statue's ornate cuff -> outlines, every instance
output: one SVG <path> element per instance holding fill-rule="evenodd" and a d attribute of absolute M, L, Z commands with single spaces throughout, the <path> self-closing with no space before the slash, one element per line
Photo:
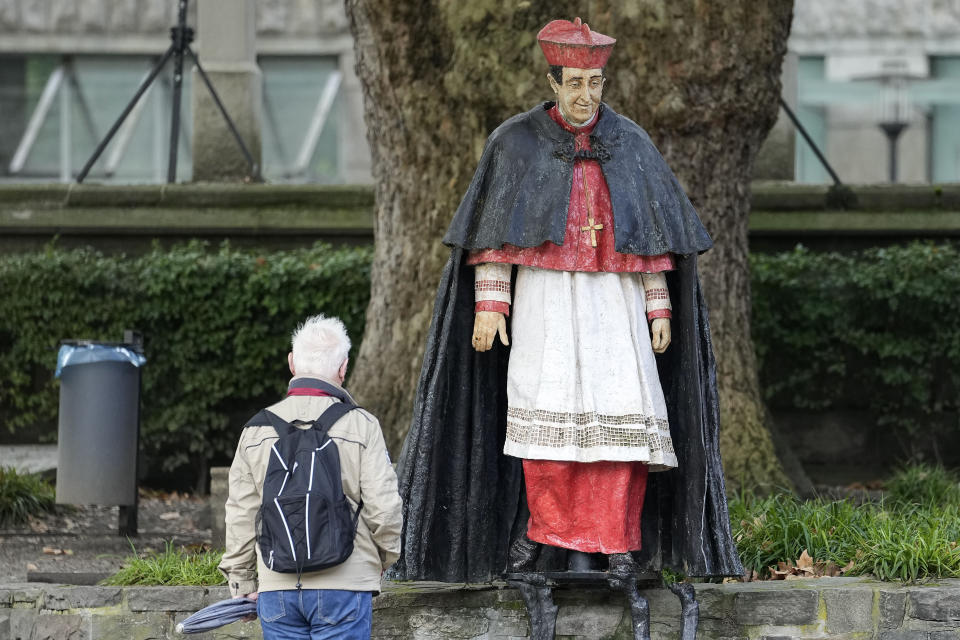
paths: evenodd
<path fill-rule="evenodd" d="M 509 317 L 510 307 L 509 303 L 489 300 L 485 300 L 483 301 L 477 301 L 475 305 L 475 312 L 484 311 L 489 311 L 502 313 Z"/>
<path fill-rule="evenodd" d="M 672 318 L 672 313 L 670 309 L 655 309 L 657 310 L 648 311 L 647 315 L 648 323 L 657 318 Z"/>
<path fill-rule="evenodd" d="M 509 309 L 511 301 L 511 283 L 512 265 L 501 263 L 486 263 L 475 266 L 475 311 L 496 311 L 509 315 Z"/>

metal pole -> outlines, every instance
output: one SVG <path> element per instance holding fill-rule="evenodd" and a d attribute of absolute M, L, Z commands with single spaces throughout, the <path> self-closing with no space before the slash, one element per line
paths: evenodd
<path fill-rule="evenodd" d="M 889 138 L 889 182 L 894 184 L 897 180 L 897 167 L 896 138 Z"/>
<path fill-rule="evenodd" d="M 186 26 L 187 0 L 179 0 L 178 25 L 171 30 L 173 41 L 172 47 L 174 51 L 173 96 L 171 120 L 170 141 L 168 161 L 167 182 L 173 184 L 176 180 L 176 171 L 179 142 L 183 70 L 183 63 L 184 51 L 187 45 L 186 40 L 190 35 Z"/>
<path fill-rule="evenodd" d="M 883 122 L 879 125 L 886 135 L 888 139 L 889 167 L 889 179 L 890 183 L 896 183 L 898 172 L 897 159 L 897 145 L 898 139 L 903 130 L 907 127 L 907 123 L 896 121 L 890 122 Z"/>
<path fill-rule="evenodd" d="M 115 173 L 119 164 L 123 157 L 139 123 L 142 112 L 149 100 L 153 86 L 152 84 L 145 93 L 142 99 L 138 101 L 136 105 L 127 118 L 118 133 L 116 143 L 111 150 L 106 160 L 105 167 L 105 172 L 108 177 L 112 177 Z"/>
<path fill-rule="evenodd" d="M 169 59 L 173 53 L 173 46 L 171 46 L 156 64 L 144 81 L 143 81 L 131 100 L 108 132 L 106 136 L 99 144 L 90 158 L 81 170 L 77 177 L 77 183 L 82 183 L 92 167 L 103 152 L 124 121 L 160 71 Z"/>
<path fill-rule="evenodd" d="M 138 485 L 140 426 L 141 419 L 140 410 L 140 401 L 142 390 L 142 371 L 138 366 L 138 387 L 136 421 L 135 425 L 137 446 L 136 445 L 137 458 L 134 465 L 134 503 L 130 505 L 120 505 L 118 516 L 118 534 L 121 536 L 134 537 L 138 536 L 138 519 L 139 497 Z M 129 330 L 124 330 L 123 341 L 126 346 L 138 353 L 143 353 L 143 336 L 139 331 Z"/>
<path fill-rule="evenodd" d="M 818 159 L 828 172 L 833 180 L 835 185 L 841 185 L 842 183 L 840 179 L 828 162 L 799 120 L 781 96 L 780 99 L 780 104 L 797 129 L 808 144 Z"/>

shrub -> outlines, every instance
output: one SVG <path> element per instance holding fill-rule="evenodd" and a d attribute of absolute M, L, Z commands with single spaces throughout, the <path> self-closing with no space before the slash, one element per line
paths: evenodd
<path fill-rule="evenodd" d="M 55 506 L 55 490 L 48 482 L 33 474 L 22 474 L 9 467 L 0 467 L 0 526 L 6 526 L 24 523 L 32 516 L 36 516 L 54 511 Z"/>
<path fill-rule="evenodd" d="M 752 254 L 753 332 L 760 365 L 761 386 L 771 407 L 821 410 L 836 407 L 860 409 L 872 415 L 879 428 L 894 429 L 907 453 L 914 453 L 919 442 L 935 444 L 946 432 L 958 432 L 956 414 L 960 408 L 960 293 L 960 252 L 955 245 L 912 244 L 846 253 L 815 253 L 804 248 L 775 255 Z"/>
<path fill-rule="evenodd" d="M 147 363 L 143 369 L 141 448 L 149 460 L 161 462 L 164 470 L 189 474 L 202 484 L 210 461 L 230 459 L 242 423 L 259 408 L 278 399 L 289 377 L 285 359 L 292 329 L 308 315 L 321 312 L 342 318 L 357 345 L 360 341 L 369 290 L 370 248 L 335 249 L 321 243 L 307 249 L 261 253 L 238 250 L 226 244 L 214 250 L 200 242 L 165 250 L 159 248 L 139 257 L 109 256 L 90 250 L 61 250 L 0 256 L 0 344 L 10 345 L 0 353 L 0 420 L 12 432 L 41 428 L 52 438 L 58 405 L 58 382 L 53 378 L 58 340 L 71 337 L 116 342 L 126 327 L 144 332 Z"/>
<path fill-rule="evenodd" d="M 370 247 L 333 249 L 323 244 L 301 250 L 257 252 L 194 243 L 130 258 L 83 250 L 65 251 L 52 247 L 44 252 L 0 256 L 0 408 L 0 424 L 22 440 L 38 431 L 54 439 L 59 385 L 53 378 L 57 340 L 70 338 L 117 341 L 126 327 L 144 332 L 148 362 L 143 370 L 142 447 L 148 461 L 204 482 L 208 464 L 228 461 L 241 424 L 256 410 L 273 401 L 284 390 L 287 374 L 284 359 L 291 329 L 309 313 L 324 312 L 344 319 L 357 351 L 369 292 Z M 953 245 L 915 244 L 847 253 L 814 253 L 803 248 L 776 255 L 753 254 L 753 325 L 763 390 L 773 408 L 827 409 L 845 406 L 870 412 L 879 427 L 897 432 L 908 454 L 920 439 L 934 443 L 948 432 L 957 433 L 960 390 L 960 251 Z"/>
<path fill-rule="evenodd" d="M 212 586 L 225 584 L 226 580 L 217 569 L 224 551 L 212 551 L 204 549 L 189 550 L 183 547 L 175 548 L 172 542 L 167 542 L 163 553 L 150 552 L 141 556 L 132 545 L 133 553 L 118 572 L 101 582 L 101 584 L 113 586 L 150 585 L 173 586 Z"/>

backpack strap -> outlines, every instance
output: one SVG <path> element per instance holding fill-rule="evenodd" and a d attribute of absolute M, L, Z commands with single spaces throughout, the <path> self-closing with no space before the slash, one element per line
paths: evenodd
<path fill-rule="evenodd" d="M 314 422 L 314 428 L 320 432 L 321 438 L 326 437 L 329 430 L 336 422 L 349 412 L 359 407 L 354 404 L 344 400 L 333 404 L 322 413 Z M 353 529 L 356 530 L 361 511 L 363 507 L 363 500 L 360 499 L 353 517 Z"/>
<path fill-rule="evenodd" d="M 265 426 L 271 424 L 267 416 L 268 412 L 264 409 L 257 413 L 244 424 L 243 428 L 254 426 Z"/>
<path fill-rule="evenodd" d="M 345 415 L 354 409 L 359 408 L 355 404 L 345 401 L 334 403 L 323 412 L 317 419 L 313 421 L 314 427 L 321 433 L 321 438 L 326 436 L 331 427 Z"/>
<path fill-rule="evenodd" d="M 322 438 L 336 422 L 351 410 L 358 408 L 354 403 L 344 401 L 334 403 L 323 412 L 317 419 L 313 420 L 313 428 L 319 429 Z M 246 422 L 244 428 L 251 426 L 273 426 L 280 437 L 288 436 L 296 427 L 281 418 L 267 409 L 263 409 Z"/>
<path fill-rule="evenodd" d="M 277 432 L 278 436 L 282 438 L 292 433 L 297 428 L 268 410 L 264 409 L 251 418 L 244 426 L 244 428 L 251 426 L 272 426 Z"/>

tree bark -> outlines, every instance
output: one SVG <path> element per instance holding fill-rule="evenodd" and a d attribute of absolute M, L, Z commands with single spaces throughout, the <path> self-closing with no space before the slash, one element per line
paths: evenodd
<path fill-rule="evenodd" d="M 649 132 L 698 209 L 717 246 L 701 259 L 701 275 L 710 310 L 721 395 L 721 445 L 730 486 L 766 487 L 788 483 L 779 466 L 765 422 L 750 331 L 750 295 L 747 228 L 753 159 L 777 115 L 781 65 L 792 12 L 792 0 L 709 2 L 705 0 L 609 0 L 500 3 L 494 0 L 399 2 L 388 0 L 345 0 L 355 44 L 357 72 L 364 90 L 365 112 L 376 186 L 375 255 L 364 339 L 351 382 L 360 402 L 381 418 L 390 450 L 397 454 L 407 429 L 437 282 L 448 251 L 439 243 L 477 164 L 487 135 L 505 119 L 551 97 L 546 78 L 547 67 L 534 37 L 550 19 L 580 16 L 593 28 L 619 39 L 606 71 L 609 79 L 604 97 L 617 111 L 635 120 Z"/>

